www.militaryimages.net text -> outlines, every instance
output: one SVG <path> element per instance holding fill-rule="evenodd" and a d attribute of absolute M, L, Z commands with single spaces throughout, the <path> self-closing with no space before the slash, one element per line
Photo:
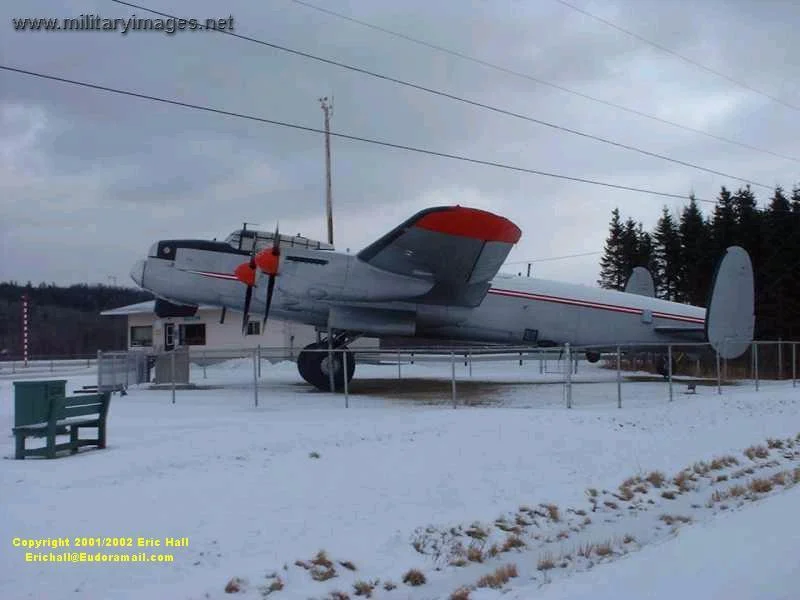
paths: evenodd
<path fill-rule="evenodd" d="M 144 31 L 154 31 L 172 35 L 182 31 L 223 31 L 230 32 L 234 31 L 234 18 L 231 14 L 226 17 L 201 19 L 164 17 L 165 18 L 142 18 L 134 15 L 126 18 L 106 18 L 96 14 L 81 14 L 75 17 L 56 18 L 48 17 L 20 17 L 11 19 L 14 30 L 19 32 L 66 31 L 81 31 L 116 32 L 126 35 L 131 32 Z"/>

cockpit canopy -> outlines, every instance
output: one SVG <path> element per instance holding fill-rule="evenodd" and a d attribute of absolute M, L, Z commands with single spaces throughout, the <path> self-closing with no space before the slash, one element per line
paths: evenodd
<path fill-rule="evenodd" d="M 234 231 L 225 238 L 225 242 L 234 248 L 251 251 L 255 240 L 256 250 L 259 251 L 264 248 L 269 248 L 273 246 L 274 232 L 269 232 L 247 229 L 239 229 Z M 280 234 L 279 246 L 284 247 L 297 247 L 321 250 L 335 250 L 332 245 L 322 242 L 304 237 L 299 234 L 295 236 L 291 236 Z"/>

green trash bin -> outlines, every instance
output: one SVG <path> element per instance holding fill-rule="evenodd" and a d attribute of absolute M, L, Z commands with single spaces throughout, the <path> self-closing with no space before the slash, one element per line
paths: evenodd
<path fill-rule="evenodd" d="M 14 382 L 15 404 L 14 423 L 15 427 L 48 421 L 49 413 L 49 406 L 51 398 L 66 396 L 66 380 L 39 380 L 35 381 L 20 381 Z"/>

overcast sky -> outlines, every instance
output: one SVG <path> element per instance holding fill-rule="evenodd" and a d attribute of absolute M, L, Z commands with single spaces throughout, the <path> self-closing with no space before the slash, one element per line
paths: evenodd
<path fill-rule="evenodd" d="M 157 239 L 172 237 L 223 237 L 246 220 L 325 240 L 324 140 L 321 135 L 114 95 L 0 71 L 0 280 L 109 283 L 111 277 L 128 286 L 130 265 Z M 312 127 L 323 127 L 319 96 L 334 96 L 333 131 L 560 174 L 713 199 L 722 185 L 735 189 L 743 183 L 400 86 L 222 34 L 206 32 L 14 32 L 12 17 L 76 17 L 84 13 L 113 18 L 154 16 L 107 1 L 8 0 L 0 4 L 0 62 L 6 65 Z M 571 90 L 776 153 L 800 157 L 800 112 L 678 59 L 553 0 L 437 1 L 309 0 L 337 12 L 476 57 Z M 713 139 L 439 52 L 285 0 L 216 2 L 208 0 L 140 0 L 146 6 L 187 18 L 234 17 L 234 32 L 367 69 L 764 184 L 790 188 L 800 182 L 800 163 Z M 508 262 L 601 251 L 614 206 L 651 229 L 664 205 L 678 211 L 684 201 L 477 165 L 335 138 L 332 142 L 335 243 L 356 252 L 418 210 L 433 205 L 458 204 L 491 210 L 510 218 L 524 231 Z M 784 0 L 618 0 L 570 0 L 573 4 L 788 103 L 800 106 L 800 53 L 795 42 L 800 3 Z M 596 285 L 600 255 L 533 263 L 535 276 Z M 753 187 L 762 203 L 771 190 Z M 524 265 L 508 265 L 504 271 L 525 270 Z"/>

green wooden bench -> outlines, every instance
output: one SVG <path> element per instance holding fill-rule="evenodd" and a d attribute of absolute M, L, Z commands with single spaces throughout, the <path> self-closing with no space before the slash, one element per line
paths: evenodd
<path fill-rule="evenodd" d="M 50 398 L 47 422 L 21 425 L 13 428 L 16 444 L 15 459 L 23 459 L 27 456 L 43 456 L 47 458 L 55 458 L 58 451 L 69 449 L 73 455 L 83 446 L 96 446 L 104 449 L 106 445 L 106 420 L 111 396 L 109 392 L 76 396 Z M 44 447 L 25 449 L 25 440 L 29 437 L 46 438 L 46 443 Z M 97 438 L 87 439 L 79 439 L 80 428 L 97 428 L 98 432 Z M 56 436 L 69 434 L 69 442 L 57 443 Z"/>

